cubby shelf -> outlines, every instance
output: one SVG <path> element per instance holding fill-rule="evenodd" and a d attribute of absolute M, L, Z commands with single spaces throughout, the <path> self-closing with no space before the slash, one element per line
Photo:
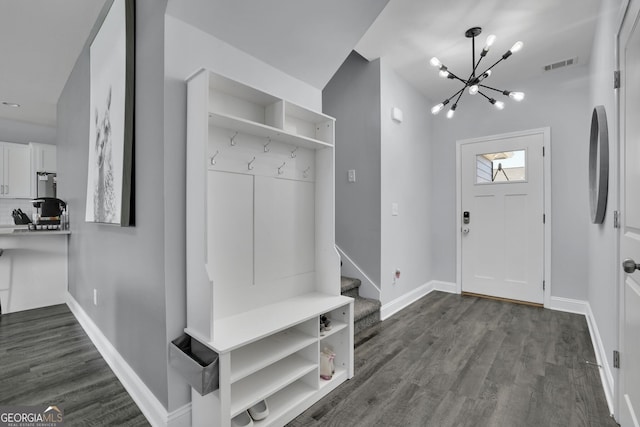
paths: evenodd
<path fill-rule="evenodd" d="M 301 381 L 297 381 L 292 384 L 267 398 L 267 402 L 269 407 L 269 416 L 263 420 L 255 421 L 253 425 L 256 427 L 279 426 L 284 424 L 282 418 L 295 407 L 312 398 L 317 390 Z"/>
<path fill-rule="evenodd" d="M 331 325 L 331 330 L 322 332 L 320 334 L 320 339 L 322 340 L 331 336 L 339 332 L 348 327 L 346 323 L 334 320 L 332 320 Z"/>
<path fill-rule="evenodd" d="M 311 149 L 317 149 L 333 147 L 333 144 L 293 133 L 264 124 L 229 115 L 213 112 L 209 112 L 209 120 L 212 125 L 229 130 L 264 138 L 269 138 L 296 146 Z"/>
<path fill-rule="evenodd" d="M 261 340 L 235 350 L 232 355 L 231 362 L 231 367 L 230 382 L 234 383 L 251 374 L 267 366 L 316 342 L 316 338 L 303 333 L 295 329 L 288 329 L 273 335 L 267 339 Z"/>
<path fill-rule="evenodd" d="M 268 367 L 236 383 L 231 385 L 231 417 L 233 417 L 269 396 L 282 389 L 307 374 L 313 371 L 317 371 L 317 364 L 306 359 L 296 354 L 293 354 Z"/>

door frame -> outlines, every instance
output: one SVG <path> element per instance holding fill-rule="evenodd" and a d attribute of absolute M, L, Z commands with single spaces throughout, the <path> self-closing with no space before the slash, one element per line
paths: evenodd
<path fill-rule="evenodd" d="M 543 160 L 543 212 L 545 216 L 543 251 L 543 276 L 545 283 L 543 306 L 549 306 L 551 291 L 551 230 L 552 226 L 551 209 L 551 150 L 550 127 L 532 129 L 460 140 L 456 140 L 456 293 L 462 293 L 462 213 L 461 150 L 463 145 L 492 141 L 492 140 L 542 134 L 543 138 L 544 155 Z"/>
<path fill-rule="evenodd" d="M 625 303 L 624 299 L 625 275 L 621 268 L 622 258 L 621 246 L 624 229 L 622 223 L 625 213 L 625 196 L 624 192 L 626 187 L 624 155 L 626 142 L 624 129 L 625 121 L 624 97 L 621 90 L 617 89 L 614 93 L 615 117 L 615 146 L 616 154 L 613 160 L 616 169 L 612 175 L 616 181 L 616 191 L 609 195 L 616 197 L 614 209 L 619 212 L 619 226 L 615 235 L 615 241 L 616 247 L 615 260 L 617 267 L 616 271 L 617 315 L 617 340 L 616 347 L 620 354 L 625 354 L 624 341 Z M 629 34 L 623 34 L 623 28 L 629 19 L 635 22 L 640 19 L 640 7 L 637 2 L 632 2 L 628 0 L 624 0 L 620 6 L 617 22 L 617 27 L 615 35 L 614 62 L 616 70 L 621 70 L 623 60 L 622 37 Z M 620 369 L 613 368 L 613 381 L 612 400 L 614 415 L 617 422 L 620 418 L 624 402 Z"/>

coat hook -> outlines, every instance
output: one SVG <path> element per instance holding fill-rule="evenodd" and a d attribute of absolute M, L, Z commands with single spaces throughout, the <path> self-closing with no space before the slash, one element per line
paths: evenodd
<path fill-rule="evenodd" d="M 268 147 L 271 143 L 271 140 L 269 136 L 268 141 L 264 146 L 264 152 L 266 153 L 270 151 L 270 148 Z"/>
<path fill-rule="evenodd" d="M 282 170 L 282 169 L 286 164 L 286 162 L 282 162 L 284 163 L 279 167 L 277 168 L 278 170 L 278 174 L 280 175 L 284 173 Z"/>
<path fill-rule="evenodd" d="M 298 147 L 295 147 L 293 151 L 291 151 L 291 158 L 295 158 L 296 156 L 295 152 L 297 151 Z"/>
<path fill-rule="evenodd" d="M 237 130 L 234 135 L 230 138 L 230 144 L 231 146 L 235 146 L 237 144 L 235 140 L 235 139 L 238 134 Z"/>
<path fill-rule="evenodd" d="M 253 168 L 254 168 L 252 164 L 253 164 L 256 158 L 255 159 L 255 155 L 252 160 L 249 162 L 248 163 L 248 170 L 253 170 Z"/>
<path fill-rule="evenodd" d="M 308 177 L 308 171 L 310 170 L 310 166 L 306 168 L 303 172 L 303 177 L 306 178 Z"/>
<path fill-rule="evenodd" d="M 210 159 L 210 163 L 211 165 L 215 165 L 216 164 L 216 160 L 215 159 L 218 154 L 219 154 L 219 150 L 216 150 L 216 151 Z"/>

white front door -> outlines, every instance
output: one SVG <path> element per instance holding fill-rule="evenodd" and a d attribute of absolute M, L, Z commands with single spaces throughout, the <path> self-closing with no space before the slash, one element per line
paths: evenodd
<path fill-rule="evenodd" d="M 461 292 L 478 294 L 539 304 L 543 304 L 544 250 L 544 228 L 543 219 L 544 209 L 543 148 L 545 136 L 542 131 L 491 137 L 487 139 L 460 143 L 460 147 L 461 235 Z"/>
<path fill-rule="evenodd" d="M 640 35 L 638 16 L 638 2 L 632 2 L 623 24 L 620 35 L 620 56 L 622 83 L 620 96 L 621 118 L 620 136 L 621 140 L 621 165 L 623 170 L 621 178 L 622 210 L 620 249 L 620 258 L 633 265 L 629 273 L 621 271 L 620 288 L 620 364 L 619 387 L 619 421 L 622 427 L 639 426 L 640 410 L 640 271 L 635 271 L 635 263 L 640 263 L 640 122 L 638 118 L 640 111 Z"/>

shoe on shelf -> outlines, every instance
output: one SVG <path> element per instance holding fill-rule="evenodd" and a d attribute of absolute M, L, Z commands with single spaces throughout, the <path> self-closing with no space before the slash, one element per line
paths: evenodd
<path fill-rule="evenodd" d="M 257 421 L 261 420 L 265 418 L 269 415 L 269 409 L 266 400 L 262 400 L 248 410 L 249 414 L 253 420 Z"/>
<path fill-rule="evenodd" d="M 253 420 L 247 411 L 245 411 L 234 417 L 231 421 L 231 426 L 234 427 L 248 427 L 253 426 Z"/>
<path fill-rule="evenodd" d="M 324 326 L 324 330 L 327 331 L 331 330 L 331 320 L 325 315 L 321 315 L 320 319 L 321 331 L 323 326 Z"/>
<path fill-rule="evenodd" d="M 325 348 L 320 354 L 320 378 L 324 380 L 331 380 L 334 373 L 335 373 L 334 362 L 335 356 L 336 356 L 334 352 L 327 348 Z"/>

